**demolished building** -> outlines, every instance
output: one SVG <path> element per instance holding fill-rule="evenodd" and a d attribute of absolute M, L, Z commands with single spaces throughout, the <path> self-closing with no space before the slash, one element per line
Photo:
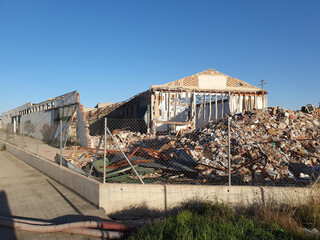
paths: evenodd
<path fill-rule="evenodd" d="M 99 133 L 99 129 L 103 128 L 102 118 L 115 119 L 139 119 L 144 121 L 144 128 L 136 129 L 137 123 L 133 121 L 127 121 L 121 127 L 130 129 L 133 131 L 149 132 L 153 134 L 162 133 L 175 133 L 180 130 L 189 128 L 192 129 L 202 126 L 213 120 L 217 121 L 223 118 L 225 114 L 233 114 L 251 110 L 267 108 L 267 91 L 254 86 L 236 78 L 231 77 L 212 69 L 210 69 L 199 73 L 161 85 L 151 85 L 150 89 L 137 95 L 126 101 L 115 104 L 110 104 L 106 107 L 90 111 L 86 114 L 90 127 L 90 135 L 95 135 Z"/>
<path fill-rule="evenodd" d="M 72 121 L 75 121 L 76 125 L 74 132 L 74 136 L 81 146 L 88 146 L 88 140 L 90 139 L 85 121 L 85 116 L 82 105 L 79 99 L 79 92 L 74 91 L 63 95 L 49 99 L 40 103 L 28 103 L 6 112 L 2 114 L 2 128 L 9 130 L 16 134 L 21 134 L 25 135 L 49 142 L 53 142 L 59 140 L 61 131 L 64 141 L 68 135 L 68 132 Z M 60 124 L 60 120 L 62 124 L 62 130 Z"/>
<path fill-rule="evenodd" d="M 249 84 L 241 80 L 228 76 L 213 69 L 209 69 L 200 73 L 161 85 L 151 85 L 149 90 L 140 93 L 125 101 L 116 103 L 100 103 L 93 109 L 83 107 L 79 99 L 79 94 L 75 91 L 38 103 L 28 103 L 4 113 L 2 117 L 3 127 L 10 127 L 14 133 L 22 134 L 48 141 L 53 141 L 60 138 L 60 119 L 63 123 L 62 132 L 65 139 L 71 135 L 78 144 L 83 147 L 96 147 L 96 141 L 95 136 L 102 134 L 104 127 L 103 119 L 108 118 L 108 126 L 111 131 L 115 129 L 126 129 L 133 132 L 148 133 L 154 135 L 164 133 L 176 133 L 181 130 L 188 129 L 192 130 L 204 125 L 213 120 L 218 121 L 226 114 L 231 114 L 258 109 L 267 108 L 267 91 Z M 113 119 L 115 124 L 111 125 Z"/>
<path fill-rule="evenodd" d="M 232 184 L 303 185 L 318 183 L 320 176 L 320 109 L 309 104 L 300 111 L 287 110 L 279 107 L 267 107 L 267 92 L 238 79 L 233 78 L 212 69 L 188 77 L 162 85 L 152 85 L 149 90 L 138 94 L 126 101 L 115 103 L 99 104 L 93 109 L 84 109 L 80 103 L 79 95 L 76 91 L 50 99 L 38 104 L 29 103 L 7 112 L 3 114 L 2 119 L 4 126 L 10 127 L 14 133 L 23 134 L 45 140 L 59 139 L 61 131 L 66 136 L 75 136 L 81 147 L 75 144 L 68 148 L 69 152 L 60 158 L 59 153 L 55 157 L 56 162 L 65 166 L 86 176 L 92 176 L 98 180 L 110 182 L 137 182 L 141 179 L 146 182 L 153 183 L 223 184 L 232 179 Z M 106 118 L 108 122 L 115 119 L 118 129 L 109 127 L 111 131 L 103 137 L 103 123 Z M 190 131 L 174 135 L 162 135 L 158 133 L 176 132 L 190 127 Z M 63 128 L 60 127 L 61 120 Z"/>
<path fill-rule="evenodd" d="M 115 131 L 112 137 L 108 135 L 105 139 L 106 155 L 107 159 L 106 166 L 106 182 L 140 182 L 129 164 L 129 160 L 143 180 L 149 183 L 164 183 L 213 184 L 226 184 L 230 173 L 232 184 L 273 185 L 280 185 L 284 186 L 295 185 L 303 186 L 318 183 L 320 176 L 320 109 L 316 108 L 310 113 L 289 110 L 278 107 L 270 107 L 265 110 L 254 110 L 228 116 L 228 118 L 216 122 L 212 121 L 206 125 L 180 136 L 142 134 L 126 130 Z M 65 162 L 83 170 L 83 174 L 91 174 L 90 168 L 92 165 L 95 170 L 92 175 L 102 181 L 103 173 L 104 143 L 99 149 L 85 149 L 81 148 L 83 152 L 73 153 L 65 157 Z M 119 152 L 118 145 L 124 153 Z M 230 158 L 230 172 L 229 169 L 229 156 Z M 230 131 L 230 142 L 228 137 Z"/>

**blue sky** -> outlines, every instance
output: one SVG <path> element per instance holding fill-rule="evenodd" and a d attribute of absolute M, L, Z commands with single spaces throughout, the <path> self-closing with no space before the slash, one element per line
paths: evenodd
<path fill-rule="evenodd" d="M 154 0 L 23 0 L 0 0 L 0 113 L 29 102 L 39 102 L 78 89 L 81 101 L 87 107 L 93 107 L 99 102 L 119 102 L 146 90 L 153 84 L 162 84 L 212 68 L 257 86 L 263 78 L 267 83 L 266 88 L 269 92 L 269 105 L 297 109 L 309 103 L 317 105 L 320 100 L 320 0 L 226 0 L 222 1 Z"/>

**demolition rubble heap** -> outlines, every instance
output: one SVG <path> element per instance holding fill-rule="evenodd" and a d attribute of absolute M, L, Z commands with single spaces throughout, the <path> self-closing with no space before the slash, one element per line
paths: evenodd
<path fill-rule="evenodd" d="M 313 114 L 304 113 L 300 111 L 293 111 L 275 107 L 264 111 L 259 110 L 232 116 L 230 121 L 231 171 L 232 175 L 238 175 L 241 182 L 249 182 L 270 181 L 274 182 L 309 181 L 315 178 L 320 165 L 320 116 L 318 108 Z M 213 122 L 189 135 L 191 143 L 196 142 L 199 149 L 194 156 L 195 160 L 207 168 L 202 174 L 215 175 L 224 175 L 228 166 L 228 120 L 223 120 L 215 124 Z"/>
<path fill-rule="evenodd" d="M 230 116 L 230 152 L 232 183 L 269 184 L 285 184 L 310 183 L 316 180 L 319 174 L 320 166 L 320 112 L 317 108 L 311 113 L 305 113 L 301 111 L 292 111 L 277 107 L 272 107 L 265 111 L 258 110 Z M 226 182 L 228 178 L 228 120 L 226 118 L 218 122 L 211 122 L 207 125 L 182 136 L 153 136 L 125 130 L 115 130 L 113 134 L 120 146 L 126 153 L 132 164 L 136 166 L 144 179 L 152 178 L 154 182 L 179 182 L 199 184 L 204 183 L 214 184 Z M 126 181 L 122 178 L 117 177 L 118 173 L 125 174 L 132 179 L 136 179 L 133 173 L 128 172 L 131 168 L 121 154 L 115 152 L 116 146 L 114 141 L 109 137 L 106 143 L 109 155 L 108 173 L 115 177 L 109 181 Z M 102 143 L 100 149 L 104 147 Z M 98 142 L 98 138 L 94 141 Z"/>

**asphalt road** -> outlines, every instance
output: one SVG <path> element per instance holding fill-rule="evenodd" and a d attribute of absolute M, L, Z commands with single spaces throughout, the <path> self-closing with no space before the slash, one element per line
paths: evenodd
<path fill-rule="evenodd" d="M 32 220 L 50 221 L 55 223 L 59 223 L 88 220 L 109 220 L 108 216 L 75 193 L 43 174 L 9 153 L 4 151 L 0 151 L 0 216 L 12 216 L 26 218 Z M 0 227 L 0 240 L 8 239 L 12 240 L 17 239 L 21 240 L 56 239 L 97 239 L 92 237 L 77 235 L 66 233 L 36 233 L 17 230 L 5 227 Z"/>

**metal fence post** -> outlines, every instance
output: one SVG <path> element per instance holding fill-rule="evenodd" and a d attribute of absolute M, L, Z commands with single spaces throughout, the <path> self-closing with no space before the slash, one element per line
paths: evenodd
<path fill-rule="evenodd" d="M 24 146 L 24 142 L 23 139 L 24 141 L 23 134 L 23 126 L 22 128 L 23 124 L 21 122 L 20 124 L 20 128 L 21 142 L 22 145 L 21 146 L 22 150 L 24 147 L 23 144 Z"/>
<path fill-rule="evenodd" d="M 144 184 L 144 182 L 141 177 L 136 170 L 129 159 L 128 158 L 119 145 L 117 140 L 114 137 L 108 128 L 106 126 L 106 129 L 108 133 L 111 137 L 112 139 L 115 143 L 117 147 L 125 158 L 129 164 L 131 168 L 132 168 L 136 175 L 139 179 L 142 184 Z"/>
<path fill-rule="evenodd" d="M 151 109 L 150 105 L 148 105 L 147 112 L 147 133 L 148 133 L 152 132 L 150 130 L 150 123 L 151 111 L 150 107 Z"/>
<path fill-rule="evenodd" d="M 230 152 L 230 123 L 231 117 L 228 117 L 228 174 L 229 182 L 229 186 L 231 186 L 231 167 Z"/>
<path fill-rule="evenodd" d="M 15 126 L 12 126 L 12 130 L 13 138 L 13 145 L 15 145 L 15 135 L 14 128 L 13 127 Z"/>
<path fill-rule="evenodd" d="M 7 129 L 6 134 L 7 132 L 6 136 L 6 140 L 8 143 L 9 139 L 9 128 L 7 124 L 6 131 Z"/>
<path fill-rule="evenodd" d="M 36 154 L 38 157 L 38 133 L 37 135 L 38 129 L 38 123 L 36 123 L 36 129 L 35 133 L 36 137 Z"/>
<path fill-rule="evenodd" d="M 316 185 L 320 178 L 320 174 L 315 181 L 311 186 L 312 187 L 314 187 Z"/>
<path fill-rule="evenodd" d="M 106 136 L 107 132 L 106 134 L 107 124 L 107 118 L 105 118 L 104 135 L 104 158 L 103 169 L 104 167 L 103 174 L 103 184 L 105 184 L 106 176 Z"/>
<path fill-rule="evenodd" d="M 62 166 L 62 121 L 60 118 L 60 166 Z"/>

